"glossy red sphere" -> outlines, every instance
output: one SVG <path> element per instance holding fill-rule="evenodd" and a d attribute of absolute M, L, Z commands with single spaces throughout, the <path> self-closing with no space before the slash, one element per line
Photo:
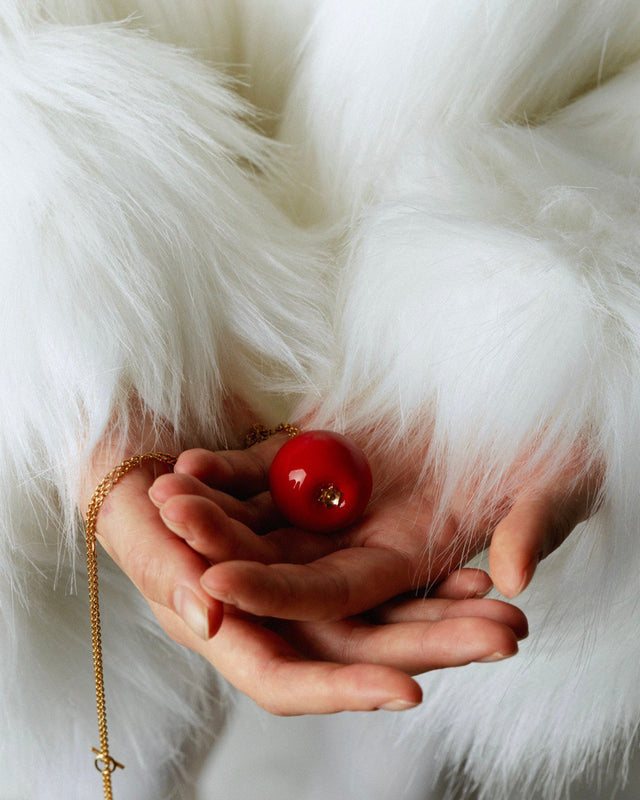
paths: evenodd
<path fill-rule="evenodd" d="M 372 493 L 372 475 L 366 456 L 356 444 L 346 437 L 329 431 L 315 430 L 300 434 L 283 445 L 274 458 L 269 473 L 270 490 L 275 504 L 285 517 L 295 526 L 315 532 L 328 533 L 339 530 L 355 522 L 364 512 Z"/>

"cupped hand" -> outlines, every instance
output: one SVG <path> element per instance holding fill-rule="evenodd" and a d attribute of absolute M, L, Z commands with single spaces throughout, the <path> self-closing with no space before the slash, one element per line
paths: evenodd
<path fill-rule="evenodd" d="M 402 598 L 364 615 L 312 622 L 277 620 L 225 605 L 206 591 L 201 581 L 211 566 L 207 555 L 196 552 L 186 537 L 171 530 L 148 495 L 157 473 L 167 468 L 150 463 L 131 472 L 109 492 L 98 518 L 98 540 L 145 596 L 165 632 L 177 642 L 202 654 L 225 678 L 264 707 L 277 714 L 327 713 L 345 710 L 406 709 L 421 701 L 421 690 L 410 674 L 433 669 L 505 657 L 517 651 L 517 639 L 526 634 L 526 619 L 516 610 L 492 601 L 464 598 L 485 594 L 491 584 L 484 573 L 466 570 L 444 581 L 426 602 Z M 273 511 L 263 495 L 242 501 L 228 493 L 215 489 L 217 502 L 209 501 L 209 512 L 218 515 L 218 528 L 223 531 L 227 556 L 256 557 L 272 563 L 278 548 L 275 540 L 255 534 L 248 524 L 265 527 L 274 524 Z M 327 537 L 300 537 L 297 557 L 304 561 L 321 558 L 334 547 Z M 115 454 L 104 450 L 95 466 L 96 474 L 87 478 L 91 486 Z M 164 483 L 189 477 L 165 474 L 155 482 L 156 489 Z M 251 476 L 241 471 L 248 481 L 242 481 L 246 493 L 252 494 Z M 281 531 L 283 548 L 290 539 L 285 530 Z M 188 499 L 200 503 L 204 498 L 192 494 Z"/>
<path fill-rule="evenodd" d="M 407 708 L 419 701 L 419 688 L 408 675 L 439 668 L 464 665 L 473 661 L 494 661 L 516 654 L 517 640 L 527 634 L 526 620 L 520 611 L 502 602 L 481 599 L 492 586 L 487 575 L 477 570 L 459 570 L 443 580 L 425 598 L 397 597 L 396 586 L 412 585 L 392 582 L 395 559 L 389 552 L 392 568 L 385 571 L 386 548 L 372 544 L 373 559 L 364 546 L 349 546 L 348 539 L 314 534 L 284 526 L 265 489 L 268 464 L 283 439 L 260 444 L 248 451 L 191 451 L 180 456 L 174 474 L 158 478 L 149 493 L 169 530 L 214 564 L 201 579 L 205 589 L 219 570 L 239 588 L 239 598 L 220 590 L 218 599 L 226 603 L 224 620 L 218 634 L 209 642 L 196 641 L 165 608 L 154 609 L 170 635 L 203 654 L 241 690 L 275 713 L 321 713 L 344 709 Z M 364 584 L 356 577 L 353 601 L 326 583 L 335 580 L 349 582 L 360 573 L 372 584 L 371 572 L 383 565 L 382 575 L 373 573 L 380 586 L 363 592 Z M 298 591 L 310 573 L 317 577 Z M 351 553 L 345 562 L 340 557 L 349 549 Z M 357 565 L 360 556 L 365 556 L 364 565 Z"/>
<path fill-rule="evenodd" d="M 502 517 L 463 535 L 453 513 L 433 531 L 433 504 L 428 494 L 408 490 L 401 482 L 372 506 L 363 519 L 341 533 L 323 537 L 288 527 L 276 512 L 266 491 L 268 467 L 285 437 L 276 437 L 245 451 L 187 451 L 179 457 L 175 474 L 162 479 L 154 486 L 154 500 L 161 508 L 165 523 L 214 564 L 203 577 L 202 585 L 211 596 L 251 613 L 303 620 L 330 620 L 362 612 L 401 593 L 433 585 L 490 543 L 489 556 L 492 577 L 497 588 L 510 598 L 520 593 L 531 579 L 539 559 L 553 550 L 593 511 L 601 478 L 599 469 L 576 481 L 577 465 L 570 465 L 552 482 L 524 487 L 513 503 L 506 504 Z M 251 534 L 256 530 L 271 532 L 259 539 Z"/>
<path fill-rule="evenodd" d="M 485 591 L 490 583 L 485 574 L 474 570 L 465 570 L 445 582 L 433 597 L 418 601 L 410 599 L 399 600 L 366 615 L 327 622 L 299 622 L 254 616 L 227 605 L 220 630 L 211 640 L 204 641 L 193 634 L 177 616 L 162 606 L 151 605 L 158 619 L 172 639 L 202 654 L 233 685 L 271 713 L 282 715 L 333 713 L 346 710 L 363 711 L 376 710 L 401 711 L 416 706 L 423 699 L 420 685 L 409 676 L 435 669 L 465 665 L 473 661 L 492 662 L 513 655 L 517 650 L 517 640 L 526 634 L 526 620 L 518 610 L 496 601 L 462 598 L 469 591 Z"/>
<path fill-rule="evenodd" d="M 165 464 L 149 461 L 130 472 L 108 492 L 97 518 L 97 539 L 107 553 L 129 577 L 148 602 L 164 607 L 179 616 L 201 639 L 208 639 L 216 633 L 222 621 L 223 606 L 203 589 L 200 582 L 209 565 L 208 561 L 194 550 L 183 540 L 167 529 L 149 498 L 148 491 L 156 477 L 171 468 Z M 103 461 L 108 463 L 106 454 Z"/>

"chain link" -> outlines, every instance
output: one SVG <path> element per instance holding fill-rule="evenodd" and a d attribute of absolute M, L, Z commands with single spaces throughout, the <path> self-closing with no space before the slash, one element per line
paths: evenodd
<path fill-rule="evenodd" d="M 249 430 L 244 439 L 244 448 L 246 449 L 258 443 L 266 440 L 277 433 L 284 432 L 291 438 L 295 438 L 300 433 L 300 429 L 296 426 L 289 423 L 280 423 L 274 429 L 261 424 L 254 424 Z"/>
<path fill-rule="evenodd" d="M 98 563 L 96 547 L 96 527 L 98 514 L 108 494 L 115 485 L 133 469 L 141 466 L 148 461 L 156 461 L 173 466 L 177 459 L 172 455 L 160 452 L 151 452 L 132 457 L 122 462 L 107 474 L 97 486 L 89 503 L 85 520 L 87 568 L 91 627 L 92 651 L 100 748 L 91 748 L 96 755 L 95 762 L 96 769 L 102 774 L 104 796 L 105 800 L 113 800 L 111 781 L 111 775 L 117 768 L 124 769 L 123 765 L 113 759 L 109 753 L 106 707 L 104 683 L 102 645 L 98 585 Z"/>
<path fill-rule="evenodd" d="M 174 466 L 177 460 L 175 456 L 161 452 L 151 452 L 126 459 L 107 474 L 97 486 L 88 505 L 85 522 L 87 567 L 91 628 L 92 651 L 100 748 L 91 748 L 96 755 L 94 763 L 96 768 L 102 775 L 104 795 L 105 800 L 113 800 L 111 776 L 116 769 L 124 769 L 124 765 L 116 761 L 109 753 L 105 691 L 104 684 L 101 628 L 99 602 L 98 571 L 98 562 L 96 544 L 96 533 L 97 517 L 107 496 L 114 486 L 133 469 L 141 466 L 147 461 L 155 461 Z M 300 433 L 299 428 L 289 423 L 281 423 L 272 429 L 260 424 L 253 425 L 244 440 L 245 449 L 278 433 L 284 432 L 292 439 Z"/>

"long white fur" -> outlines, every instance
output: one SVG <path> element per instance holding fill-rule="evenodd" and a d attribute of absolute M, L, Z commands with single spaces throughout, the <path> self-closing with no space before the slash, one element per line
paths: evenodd
<path fill-rule="evenodd" d="M 503 0 L 455 0 L 443 4 L 434 0 L 405 0 L 397 5 L 378 0 L 320 0 L 315 18 L 300 46 L 302 53 L 291 95 L 287 102 L 280 137 L 300 147 L 300 192 L 306 220 L 355 212 L 375 194 L 374 189 L 404 157 L 406 139 L 412 132 L 427 143 L 434 132 L 451 122 L 451 139 L 463 133 L 470 122 L 534 121 L 545 118 L 578 95 L 610 77 L 637 58 L 640 13 L 636 4 L 623 0 L 606 3 L 596 0 L 577 3 L 526 0 L 514 4 Z"/>
<path fill-rule="evenodd" d="M 156 39 L 188 49 L 191 55 L 235 77 L 235 90 L 261 110 L 256 122 L 260 128 L 273 133 L 288 93 L 298 50 L 303 40 L 317 0 L 261 0 L 258 4 L 252 0 L 190 0 L 184 4 L 169 0 L 33 0 L 34 4 L 50 19 L 59 23 L 82 24 L 119 21 L 126 17 L 129 25 L 146 31 Z"/>
<path fill-rule="evenodd" d="M 0 221 L 4 307 L 0 447 L 2 528 L 2 650 L 14 658 L 2 672 L 2 754 L 30 797 L 46 797 L 52 768 L 69 784 L 64 797 L 86 797 L 93 770 L 82 750 L 91 727 L 90 686 L 75 665 L 88 663 L 88 640 L 78 631 L 85 600 L 65 594 L 81 572 L 67 556 L 75 547 L 74 492 L 86 457 L 115 412 L 125 421 L 132 390 L 189 442 L 220 444 L 232 433 L 222 400 L 233 391 L 265 416 L 278 396 L 368 440 L 375 455 L 389 453 L 437 478 L 442 514 L 464 488 L 475 488 L 462 523 L 473 528 L 484 511 L 543 465 L 552 475 L 579 444 L 608 467 L 599 515 L 545 562 L 522 601 L 533 631 L 517 659 L 425 677 L 427 701 L 404 728 L 412 758 L 419 758 L 420 742 L 439 741 L 442 767 L 464 765 L 463 783 L 489 799 L 524 795 L 535 784 L 553 799 L 588 765 L 621 762 L 639 718 L 637 610 L 640 347 L 638 127 L 640 8 L 631 0 L 544 3 L 322 0 L 287 11 L 282 34 L 261 4 L 193 2 L 178 15 L 171 3 L 48 3 L 5 3 L 1 17 L 0 143 L 4 157 Z M 164 759 L 176 775 L 188 729 L 214 713 L 203 666 L 165 644 L 118 574 L 105 567 L 111 661 L 107 663 L 124 752 L 139 748 L 125 791 L 136 797 L 169 795 L 181 782 L 150 771 Z M 246 62 L 247 94 L 269 111 L 285 108 L 279 138 L 288 145 L 295 188 L 275 175 L 268 145 L 246 123 L 246 110 L 205 61 Z M 339 230 L 339 273 L 330 268 L 335 242 L 295 228 L 265 197 L 280 190 L 283 204 L 299 218 Z M 145 686 L 156 739 L 149 741 L 133 700 Z M 127 26 L 99 23 L 139 11 Z M 258 165 L 260 181 L 240 164 Z M 330 333 L 327 286 L 333 290 Z M 327 387 L 327 358 L 334 368 Z"/>
<path fill-rule="evenodd" d="M 426 703 L 404 727 L 415 759 L 422 730 L 428 751 L 436 741 L 443 768 L 463 771 L 454 783 L 476 789 L 481 799 L 526 796 L 536 787 L 557 798 L 584 769 L 623 764 L 639 718 L 637 609 L 639 568 L 637 476 L 640 463 L 639 371 L 640 257 L 637 133 L 640 69 L 636 68 L 639 17 L 637 4 L 449 3 L 362 4 L 323 3 L 308 39 L 281 135 L 299 146 L 299 181 L 311 187 L 303 218 L 345 220 L 343 268 L 337 291 L 335 322 L 341 356 L 332 386 L 316 416 L 318 424 L 333 422 L 367 440 L 374 452 L 395 454 L 390 470 L 419 462 L 440 493 L 440 515 L 446 514 L 463 491 L 474 493 L 462 514 L 462 530 L 482 524 L 482 514 L 543 468 L 552 474 L 588 441 L 588 464 L 601 459 L 607 468 L 601 511 L 541 567 L 534 586 L 521 598 L 533 630 L 519 657 L 490 669 L 481 665 L 425 678 Z"/>
<path fill-rule="evenodd" d="M 315 343 L 328 340 L 323 273 L 315 237 L 298 230 L 267 200 L 260 186 L 275 164 L 269 145 L 252 129 L 247 108 L 213 69 L 182 51 L 123 24 L 65 25 L 43 20 L 37 11 L 17 2 L 4 4 L 0 29 L 0 147 L 3 156 L 0 227 L 3 308 L 0 411 L 0 508 L 2 581 L 0 759 L 23 797 L 85 797 L 97 786 L 90 748 L 97 736 L 91 685 L 90 639 L 76 504 L 77 489 L 93 448 L 114 418 L 126 434 L 131 395 L 139 397 L 162 425 L 173 424 L 183 442 L 219 446 L 232 440 L 233 402 L 247 403 L 257 416 L 278 416 L 278 396 L 313 392 L 325 358 Z M 131 586 L 106 563 L 102 564 L 106 673 L 115 757 L 128 763 L 119 779 L 119 797 L 185 797 L 192 769 L 179 776 L 187 744 L 212 738 L 221 724 L 211 670 L 197 658 L 168 643 Z M 81 18 L 91 7 L 77 5 Z"/>

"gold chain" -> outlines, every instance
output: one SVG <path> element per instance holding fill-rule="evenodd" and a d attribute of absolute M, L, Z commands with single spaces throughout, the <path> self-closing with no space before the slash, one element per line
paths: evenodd
<path fill-rule="evenodd" d="M 85 523 L 87 567 L 90 611 L 93 662 L 100 748 L 91 748 L 96 755 L 94 762 L 96 769 L 101 773 L 105 800 L 113 800 L 111 781 L 111 775 L 117 768 L 124 769 L 124 765 L 115 760 L 109 753 L 104 679 L 98 583 L 98 564 L 96 544 L 96 528 L 98 514 L 108 494 L 118 482 L 133 469 L 153 460 L 173 466 L 177 460 L 175 456 L 161 452 L 150 452 L 126 459 L 109 472 L 96 487 L 88 506 Z M 299 428 L 288 423 L 282 423 L 272 429 L 260 424 L 253 425 L 246 437 L 244 443 L 245 449 L 263 441 L 280 432 L 285 432 L 291 439 L 299 434 Z"/>
<path fill-rule="evenodd" d="M 96 488 L 88 506 L 85 525 L 87 565 L 93 661 L 100 749 L 91 748 L 96 755 L 94 762 L 96 769 L 101 773 L 105 800 L 112 800 L 111 774 L 118 768 L 124 769 L 123 765 L 115 760 L 109 753 L 103 667 L 101 631 L 98 587 L 98 566 L 96 546 L 96 527 L 98 514 L 110 490 L 133 469 L 151 460 L 174 466 L 177 459 L 172 455 L 160 452 L 151 452 L 134 456 L 122 462 L 106 475 Z"/>
<path fill-rule="evenodd" d="M 274 429 L 261 424 L 253 424 L 244 439 L 244 445 L 245 449 L 250 447 L 258 443 L 266 440 L 277 433 L 284 432 L 291 438 L 295 437 L 300 434 L 300 429 L 296 426 L 289 423 L 280 423 Z"/>

